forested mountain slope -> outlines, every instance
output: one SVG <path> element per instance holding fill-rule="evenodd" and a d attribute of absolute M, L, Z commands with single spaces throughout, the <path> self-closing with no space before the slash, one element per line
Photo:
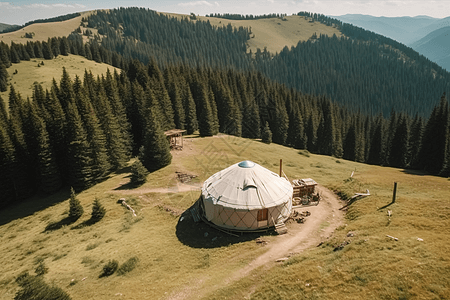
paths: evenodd
<path fill-rule="evenodd" d="M 413 114 L 418 113 L 428 117 L 435 102 L 443 92 L 450 90 L 450 74 L 436 64 L 431 62 L 410 48 L 390 39 L 321 15 L 305 13 L 298 13 L 312 22 L 322 23 L 340 29 L 345 38 L 314 35 L 309 39 L 290 49 L 286 47 L 274 57 L 269 51 L 259 50 L 251 56 L 247 51 L 247 44 L 251 37 L 250 28 L 233 28 L 224 18 L 222 27 L 212 26 L 208 20 L 192 22 L 187 16 L 183 19 L 162 15 L 150 10 L 134 8 L 122 8 L 104 12 L 100 12 L 85 19 L 90 27 L 98 29 L 103 36 L 101 44 L 109 50 L 118 52 L 127 58 L 137 58 L 146 64 L 151 56 L 157 59 L 160 67 L 171 63 L 183 62 L 193 66 L 230 67 L 246 71 L 257 70 L 262 72 L 270 78 L 306 93 L 326 95 L 334 101 L 344 104 L 351 109 L 364 111 L 372 114 L 381 113 L 387 117 L 391 110 L 403 111 Z"/>
<path fill-rule="evenodd" d="M 418 41 L 410 45 L 419 52 L 425 55 L 432 61 L 436 62 L 447 70 L 450 70 L 450 26 L 447 26 L 434 31 Z"/>

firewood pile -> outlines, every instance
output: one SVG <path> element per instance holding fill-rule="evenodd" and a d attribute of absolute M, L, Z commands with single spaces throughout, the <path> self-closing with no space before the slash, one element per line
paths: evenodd
<path fill-rule="evenodd" d="M 193 178 L 199 177 L 197 175 L 193 175 L 180 172 L 176 172 L 178 181 L 180 181 L 182 183 L 186 183 L 190 182 Z"/>

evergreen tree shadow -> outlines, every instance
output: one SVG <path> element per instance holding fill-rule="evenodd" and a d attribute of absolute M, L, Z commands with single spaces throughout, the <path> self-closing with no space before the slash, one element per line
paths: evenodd
<path fill-rule="evenodd" d="M 12 204 L 5 207 L 0 210 L 0 226 L 7 224 L 17 219 L 20 219 L 32 215 L 37 212 L 47 209 L 49 207 L 62 202 L 70 198 L 70 188 L 62 188 L 61 190 L 51 195 L 41 193 L 17 203 Z"/>
<path fill-rule="evenodd" d="M 194 248 L 216 248 L 253 240 L 254 240 L 260 237 L 273 234 L 273 231 L 261 232 L 252 232 L 246 233 L 232 232 L 232 235 L 217 229 L 202 221 L 195 223 L 189 208 L 187 210 L 182 213 L 176 226 L 176 235 L 180 242 L 187 246 Z"/>
<path fill-rule="evenodd" d="M 130 190 L 136 188 L 137 188 L 142 185 L 137 185 L 130 180 L 130 181 L 126 183 L 121 185 L 118 187 L 114 188 L 114 190 Z M 131 175 L 127 176 L 123 178 L 131 178 Z"/>
<path fill-rule="evenodd" d="M 91 218 L 87 220 L 86 220 L 79 224 L 70 228 L 73 230 L 81 229 L 85 227 L 91 226 L 98 222 L 100 220 L 98 220 Z"/>
<path fill-rule="evenodd" d="M 413 175 L 422 176 L 431 175 L 426 172 L 421 170 L 409 169 L 404 169 L 400 172 L 402 172 L 406 174 Z"/>
<path fill-rule="evenodd" d="M 71 217 L 67 217 L 57 222 L 52 223 L 48 224 L 44 230 L 44 232 L 53 231 L 60 229 L 64 226 L 67 226 L 72 224 L 76 222 L 76 219 L 70 218 Z"/>

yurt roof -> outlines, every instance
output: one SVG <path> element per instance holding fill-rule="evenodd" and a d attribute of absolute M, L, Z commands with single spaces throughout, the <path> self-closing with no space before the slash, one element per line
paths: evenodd
<path fill-rule="evenodd" d="M 242 161 L 216 173 L 205 181 L 202 190 L 203 197 L 208 198 L 216 204 L 237 209 L 258 209 L 276 206 L 286 202 L 292 197 L 293 189 L 291 185 L 286 179 L 254 162 L 248 161 Z"/>

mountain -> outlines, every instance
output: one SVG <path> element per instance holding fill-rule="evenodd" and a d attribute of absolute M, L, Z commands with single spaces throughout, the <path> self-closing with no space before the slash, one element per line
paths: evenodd
<path fill-rule="evenodd" d="M 376 17 L 368 15 L 351 14 L 333 17 L 339 20 L 391 38 L 409 46 L 432 61 L 444 68 L 450 71 L 449 46 L 449 42 L 448 29 L 450 25 L 450 17 L 439 19 L 426 16 L 406 17 Z"/>
<path fill-rule="evenodd" d="M 420 39 L 429 33 L 441 27 L 448 26 L 449 18 L 443 19 L 439 19 L 426 16 L 406 17 L 377 17 L 368 15 L 354 14 L 349 14 L 341 16 L 332 16 L 332 17 L 341 21 L 347 23 L 360 27 L 391 38 L 400 42 L 406 45 L 408 45 Z"/>
<path fill-rule="evenodd" d="M 20 27 L 17 25 L 10 25 L 8 24 L 0 23 L 0 32 L 1 32 L 6 29 L 8 29 L 14 27 Z"/>
<path fill-rule="evenodd" d="M 450 71 L 450 25 L 436 30 L 432 32 L 423 38 L 416 42 L 411 45 L 411 47 L 431 60 L 435 62 L 440 65 L 447 70 Z"/>

